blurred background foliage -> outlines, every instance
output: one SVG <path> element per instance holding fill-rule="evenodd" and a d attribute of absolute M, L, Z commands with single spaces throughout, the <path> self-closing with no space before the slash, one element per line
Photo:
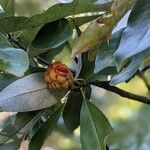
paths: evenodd
<path fill-rule="evenodd" d="M 99 107 L 107 117 L 111 124 L 113 128 L 114 132 L 111 136 L 108 141 L 110 148 L 110 150 L 149 150 L 150 146 L 150 121 L 149 117 L 150 113 L 149 106 L 147 105 L 132 101 L 129 100 L 125 98 L 123 98 L 99 88 L 94 87 L 92 88 L 93 92 L 92 101 L 99 106 Z M 75 130 L 73 135 L 69 133 L 63 123 L 63 119 L 60 119 L 57 128 L 47 140 L 42 150 L 81 150 L 80 143 L 79 145 L 80 139 L 80 130 L 79 128 Z M 136 77 L 127 84 L 126 83 L 118 85 L 119 87 L 124 89 L 127 91 L 134 92 L 135 94 L 144 95 L 148 95 L 148 91 L 143 82 L 139 77 Z"/>
<path fill-rule="evenodd" d="M 123 98 L 99 88 L 93 87 L 92 90 L 92 98 L 93 102 L 97 104 L 102 111 L 104 112 L 111 124 L 115 132 L 113 133 L 108 141 L 109 147 L 110 145 L 110 150 L 150 150 L 150 106 L 136 102 Z M 43 147 L 42 150 L 80 150 L 81 148 L 79 136 L 80 130 L 79 128 L 74 131 L 73 135 L 68 131 L 64 125 L 62 117 L 60 119 L 57 128 L 53 131 L 52 135 L 48 138 Z M 31 16 L 42 12 L 51 6 L 57 3 L 57 0 L 15 0 L 15 15 Z M 150 95 L 144 83 L 140 78 L 136 76 L 136 77 L 127 84 L 126 83 L 118 85 L 121 88 L 127 91 L 129 91 L 139 95 Z M 63 60 L 65 63 L 69 63 L 67 58 L 70 54 L 69 50 L 65 49 L 60 56 L 56 56 L 56 59 L 61 59 L 63 54 Z M 10 113 L 0 112 L 0 125 L 2 129 L 5 116 L 11 115 Z M 150 69 L 145 72 L 146 79 L 150 79 Z M 21 149 L 26 149 L 24 144 Z M 83 28 L 84 29 L 86 25 L 84 25 Z"/>
<path fill-rule="evenodd" d="M 37 14 L 42 12 L 51 6 L 55 4 L 55 1 L 53 0 L 41 0 L 43 1 L 39 0 L 15 0 L 15 15 L 30 16 Z"/>

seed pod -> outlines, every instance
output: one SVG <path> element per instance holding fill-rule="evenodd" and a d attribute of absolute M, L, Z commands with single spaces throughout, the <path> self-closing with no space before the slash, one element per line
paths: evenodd
<path fill-rule="evenodd" d="M 69 68 L 65 65 L 60 62 L 56 61 L 58 62 L 55 62 L 48 67 L 45 73 L 45 80 L 47 83 L 49 88 L 58 89 L 63 88 L 68 89 L 72 87 L 73 83 L 73 76 Z"/>

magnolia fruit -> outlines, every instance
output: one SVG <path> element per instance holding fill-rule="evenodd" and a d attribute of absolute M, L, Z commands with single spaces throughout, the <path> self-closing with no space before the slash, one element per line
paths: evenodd
<path fill-rule="evenodd" d="M 50 65 L 47 69 L 45 73 L 45 80 L 47 83 L 49 88 L 58 89 L 63 88 L 67 89 L 71 88 L 71 87 L 73 84 L 73 76 L 71 72 L 68 67 L 64 64 L 63 64 L 60 62 L 54 62 L 54 63 Z"/>

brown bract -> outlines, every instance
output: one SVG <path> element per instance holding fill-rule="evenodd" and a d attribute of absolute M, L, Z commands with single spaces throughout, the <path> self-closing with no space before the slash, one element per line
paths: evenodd
<path fill-rule="evenodd" d="M 49 88 L 58 89 L 63 88 L 67 89 L 71 88 L 71 87 L 73 84 L 73 76 L 69 68 L 64 64 L 61 64 L 63 63 L 56 61 L 58 62 L 55 62 L 48 67 L 45 73 L 45 80 L 47 83 Z"/>

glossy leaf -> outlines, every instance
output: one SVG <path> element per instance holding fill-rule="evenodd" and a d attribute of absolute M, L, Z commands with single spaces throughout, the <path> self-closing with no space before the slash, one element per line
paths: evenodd
<path fill-rule="evenodd" d="M 81 35 L 76 41 L 72 50 L 72 57 L 74 57 L 77 55 L 75 54 L 83 53 L 89 50 L 101 42 L 109 40 L 110 36 L 111 33 L 114 27 L 117 23 L 122 17 L 122 16 L 126 14 L 127 12 L 131 7 L 134 2 L 134 0 L 130 0 L 130 1 L 123 0 L 120 2 L 117 0 L 115 0 L 112 5 L 111 8 L 111 10 L 112 14 L 106 14 L 106 13 L 102 15 L 98 18 L 92 21 L 84 31 Z"/>
<path fill-rule="evenodd" d="M 102 44 L 99 50 L 96 58 L 95 65 L 94 73 L 96 73 L 102 70 L 107 67 L 114 66 L 115 66 L 114 54 L 114 50 L 108 48 L 110 47 L 106 44 Z"/>
<path fill-rule="evenodd" d="M 108 80 L 108 76 L 111 75 L 115 75 L 117 72 L 116 67 L 107 67 L 97 73 L 93 73 L 87 77 L 89 78 L 85 79 L 88 81 L 93 81 L 97 80 L 102 81 L 107 81 Z"/>
<path fill-rule="evenodd" d="M 117 32 L 122 29 L 127 27 L 128 19 L 130 15 L 131 11 L 130 9 L 121 19 L 117 24 L 113 30 L 112 33 L 113 34 Z"/>
<path fill-rule="evenodd" d="M 77 79 L 78 78 L 80 74 L 82 69 L 83 69 L 82 64 L 82 55 L 80 53 L 77 58 L 76 56 L 77 60 L 76 64 L 77 64 L 76 70 L 75 79 Z"/>
<path fill-rule="evenodd" d="M 149 12 L 150 5 L 149 0 L 145 0 L 144 2 L 139 0 L 137 0 L 137 1 L 132 11 L 131 12 L 128 22 L 128 26 L 123 33 L 120 44 L 115 54 L 115 57 L 118 69 L 120 71 L 124 65 L 125 65 L 128 60 L 128 59 L 137 54 L 144 51 L 149 51 L 150 45 L 150 38 L 149 40 L 150 32 L 150 10 Z"/>
<path fill-rule="evenodd" d="M 29 61 L 27 53 L 21 49 L 13 48 L 11 44 L 8 42 L 7 38 L 0 33 L 0 70 L 3 72 L 12 74 L 19 77 L 23 76 L 24 74 L 28 69 L 29 65 Z"/>
<path fill-rule="evenodd" d="M 0 0 L 0 4 L 4 12 L 2 13 L 0 13 L 0 18 L 8 16 L 13 16 L 14 14 L 14 0 Z"/>
<path fill-rule="evenodd" d="M 116 74 L 116 67 L 109 67 L 105 68 L 100 71 L 96 73 L 94 73 L 94 71 L 95 63 L 93 62 L 89 62 L 88 59 L 88 55 L 89 54 L 85 53 L 83 54 L 82 55 L 82 66 L 81 70 L 79 74 L 79 78 L 83 78 L 84 79 L 88 82 L 88 81 L 101 80 L 107 80 L 107 76 L 109 75 L 113 75 Z"/>
<path fill-rule="evenodd" d="M 88 53 L 84 53 L 84 55 L 83 53 L 81 57 L 82 63 L 82 67 L 80 71 L 79 76 L 78 78 L 82 78 L 86 80 L 90 79 L 89 78 L 92 74 L 94 70 L 94 64 L 95 66 L 94 62 L 92 62 L 88 61 Z"/>
<path fill-rule="evenodd" d="M 69 39 L 72 34 L 72 30 L 67 19 L 60 19 L 62 20 L 55 21 L 47 24 L 42 27 L 37 34 L 31 45 L 35 48 L 39 49 L 46 50 L 58 47 L 64 43 Z"/>
<path fill-rule="evenodd" d="M 18 39 L 20 43 L 24 48 L 28 49 L 30 44 L 31 44 L 39 30 L 40 30 L 41 27 L 36 27 L 38 28 L 31 28 L 24 30 L 20 32 L 17 32 L 19 33 L 15 36 L 18 36 Z"/>
<path fill-rule="evenodd" d="M 87 99 L 83 101 L 83 103 L 81 111 L 81 120 L 80 118 L 81 124 L 81 139 L 82 149 L 85 150 L 92 150 L 90 149 L 99 150 L 105 150 L 106 144 L 106 137 L 111 134 L 112 130 L 111 126 L 109 123 L 109 122 L 103 113 L 92 103 L 88 100 Z"/>
<path fill-rule="evenodd" d="M 0 75 L 0 91 L 15 81 L 19 79 L 20 78 L 10 74 L 5 74 L 3 73 L 1 74 Z M 30 66 L 28 70 L 23 77 L 27 76 L 28 75 L 39 72 L 45 71 L 45 68 L 44 70 L 40 68 L 34 67 L 32 67 Z M 31 65 L 31 63 L 29 64 Z"/>
<path fill-rule="evenodd" d="M 115 85 L 119 83 L 123 82 L 129 79 L 136 74 L 137 70 L 139 69 L 140 65 L 144 59 L 144 58 L 146 55 L 150 55 L 150 51 L 149 50 L 149 54 L 147 50 L 147 52 L 143 52 L 137 55 L 135 55 L 129 65 L 121 72 L 113 77 L 110 83 L 111 85 Z"/>
<path fill-rule="evenodd" d="M 29 111 L 37 110 L 49 107 L 60 101 L 61 98 L 63 98 L 67 91 L 65 90 L 58 90 L 48 89 L 47 86 L 46 82 L 44 80 L 44 74 L 42 73 L 34 73 L 16 81 L 11 84 L 0 92 L 0 108 L 6 111 L 24 112 Z"/>
<path fill-rule="evenodd" d="M 13 16 L 9 17 L 5 17 L 1 19 L 0 20 L 0 32 L 6 33 L 11 32 L 28 29 L 29 28 L 35 28 L 42 25 L 50 22 L 55 21 L 62 18 L 76 14 L 82 13 L 99 11 L 110 10 L 111 3 L 106 4 L 97 6 L 97 5 L 94 4 L 95 0 L 76 0 L 71 3 L 63 4 L 58 4 L 51 7 L 46 11 L 43 13 L 30 17 L 31 18 L 26 17 L 22 17 L 18 16 L 19 17 Z"/>
<path fill-rule="evenodd" d="M 67 100 L 67 104 L 66 102 L 63 113 L 63 117 L 65 124 L 71 133 L 72 132 L 80 125 L 80 112 L 83 99 L 83 97 L 81 91 L 71 91 Z"/>
<path fill-rule="evenodd" d="M 5 36 L 1 33 L 0 34 L 0 49 L 8 47 L 12 47 L 11 43 L 9 42 Z"/>
<path fill-rule="evenodd" d="M 12 75 L 4 74 L 0 74 L 0 91 L 10 84 L 14 82 L 14 81 L 18 79 L 18 78 Z"/>
<path fill-rule="evenodd" d="M 89 50 L 102 41 L 108 37 L 112 30 L 112 26 L 107 26 L 104 22 L 102 26 L 102 24 L 98 22 L 98 19 L 101 19 L 101 17 L 98 18 L 92 21 L 89 25 L 81 35 L 76 41 L 74 44 L 72 51 L 72 57 L 74 57 L 77 55 L 75 54 L 83 53 Z M 110 19 L 111 22 L 111 17 L 109 17 Z"/>
<path fill-rule="evenodd" d="M 74 1 L 72 0 L 51 0 L 50 3 L 52 6 L 57 4 L 61 4 L 70 3 Z"/>
<path fill-rule="evenodd" d="M 52 63 L 55 58 L 56 61 L 56 57 L 62 58 L 58 61 L 64 62 L 62 61 L 66 56 L 68 58 L 69 55 L 66 55 L 66 51 L 68 51 L 67 46 L 66 48 L 65 44 L 61 45 L 60 47 L 48 50 L 47 52 L 43 53 L 43 50 L 36 49 L 38 50 L 34 51 L 31 51 L 30 55 L 32 56 L 33 54 L 33 56 L 39 54 L 41 54 L 46 61 L 50 63 Z"/>
<path fill-rule="evenodd" d="M 0 149 L 2 149 L 2 150 L 10 147 L 11 145 L 13 149 L 16 147 L 19 147 L 17 148 L 15 149 L 19 149 L 20 143 L 25 136 L 30 132 L 32 128 L 39 119 L 44 112 L 46 110 L 40 110 L 42 111 L 29 112 L 23 113 L 19 113 L 16 115 L 12 116 L 12 118 L 10 122 L 0 131 Z"/>
<path fill-rule="evenodd" d="M 30 18 L 29 19 L 26 23 L 25 26 L 32 27 L 38 26 L 43 24 L 57 20 L 61 18 L 63 18 L 67 16 L 71 16 L 72 15 L 81 13 L 97 11 L 110 10 L 111 3 L 110 3 L 103 5 L 97 6 L 94 4 L 95 0 L 75 0 L 71 3 L 65 4 L 62 5 L 58 4 L 49 8 L 48 10 L 41 14 L 36 15 Z"/>
<path fill-rule="evenodd" d="M 115 66 L 115 62 L 114 53 L 116 50 L 118 48 L 122 33 L 124 30 L 124 28 L 122 29 L 117 32 L 113 34 L 109 42 L 109 46 L 107 43 L 102 43 L 99 47 L 96 58 L 95 65 L 94 73 L 97 73 L 107 67 L 113 67 Z"/>
<path fill-rule="evenodd" d="M 98 0 L 94 3 L 97 5 L 105 4 L 112 1 L 113 0 Z"/>
<path fill-rule="evenodd" d="M 29 66 L 29 62 L 27 53 L 23 50 L 22 49 L 10 48 L 3 48 L 5 49 L 0 49 L 0 64 L 1 62 L 0 68 L 3 72 L 12 74 L 19 77 L 23 76 L 26 71 L 27 71 Z"/>
<path fill-rule="evenodd" d="M 14 150 L 19 149 L 21 142 L 21 140 L 19 139 L 12 142 L 9 142 L 5 144 L 0 144 L 0 149 L 3 150 Z"/>
<path fill-rule="evenodd" d="M 82 78 L 86 80 L 88 82 L 96 80 L 107 80 L 107 76 L 111 74 L 115 74 L 116 73 L 116 69 L 109 68 L 109 67 L 105 69 L 104 69 L 101 71 L 97 73 L 93 73 L 94 69 L 94 64 L 93 62 L 89 62 L 88 60 L 84 61 L 83 62 L 85 63 L 81 65 L 84 67 L 82 67 L 80 72 L 78 78 Z M 83 60 L 86 58 L 88 57 L 85 57 L 84 59 L 84 56 L 83 57 L 82 56 Z M 88 55 L 86 53 L 84 55 Z"/>
<path fill-rule="evenodd" d="M 18 16 L 8 16 L 10 17 L 5 17 L 0 19 L 0 32 L 3 33 L 8 33 L 17 31 L 22 30 L 24 30 L 28 27 L 24 26 L 26 21 L 28 20 L 28 17 Z"/>
<path fill-rule="evenodd" d="M 63 105 L 61 105 L 49 118 L 43 125 L 35 134 L 31 140 L 29 147 L 29 150 L 40 150 L 44 142 L 48 136 L 49 136 L 56 125 L 57 123 L 63 108 Z"/>

